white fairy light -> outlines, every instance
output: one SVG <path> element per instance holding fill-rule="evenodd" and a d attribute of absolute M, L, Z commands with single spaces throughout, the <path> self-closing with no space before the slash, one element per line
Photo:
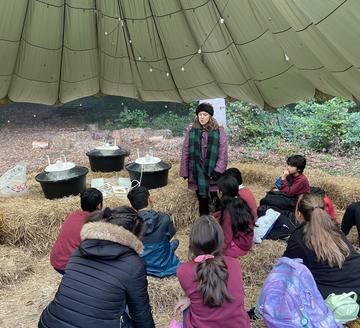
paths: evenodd
<path fill-rule="evenodd" d="M 36 114 L 34 114 L 33 117 L 36 118 Z"/>
<path fill-rule="evenodd" d="M 106 31 L 103 33 L 106 35 L 108 35 L 108 32 Z"/>
<path fill-rule="evenodd" d="M 132 40 L 130 38 L 129 43 L 132 43 Z"/>
<path fill-rule="evenodd" d="M 183 65 L 181 68 L 181 72 L 182 70 L 184 73 L 185 69 Z"/>
<path fill-rule="evenodd" d="M 165 110 L 168 106 L 166 105 L 164 106 Z"/>
<path fill-rule="evenodd" d="M 170 75 L 170 73 L 168 72 L 166 72 L 166 76 L 169 77 Z"/>
<path fill-rule="evenodd" d="M 219 20 L 220 23 L 223 24 L 225 20 L 223 20 L 225 19 L 221 17 Z"/>
<path fill-rule="evenodd" d="M 202 52 L 203 51 L 199 48 L 197 52 L 199 53 L 197 54 L 201 54 Z"/>
<path fill-rule="evenodd" d="M 285 53 L 284 52 L 285 61 L 290 61 L 290 57 Z"/>
<path fill-rule="evenodd" d="M 151 66 L 149 69 L 150 72 L 153 72 L 153 68 Z"/>
<path fill-rule="evenodd" d="M 139 55 L 138 60 L 141 61 L 142 59 L 141 55 L 140 57 Z"/>

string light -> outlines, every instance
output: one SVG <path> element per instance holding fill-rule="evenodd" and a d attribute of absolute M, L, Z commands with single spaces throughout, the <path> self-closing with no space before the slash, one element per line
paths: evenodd
<path fill-rule="evenodd" d="M 285 61 L 290 61 L 290 60 L 289 56 L 285 53 L 284 52 Z"/>
<path fill-rule="evenodd" d="M 171 69 L 173 71 L 180 70 L 181 72 L 185 72 L 185 66 L 194 58 L 196 54 L 202 54 L 202 48 L 214 30 L 217 24 L 224 24 L 225 20 L 221 14 L 216 22 L 210 31 L 207 35 L 204 41 L 201 43 L 199 48 L 196 53 L 191 54 L 186 61 L 186 62 L 179 66 Z M 120 25 L 126 28 L 124 21 L 121 17 L 113 18 L 119 22 L 115 28 L 110 31 L 104 31 L 105 37 L 111 34 L 118 29 Z M 149 65 L 149 72 L 152 73 L 154 69 L 160 72 L 165 72 L 161 69 L 152 67 L 145 61 L 145 64 Z M 134 53 L 138 52 L 134 46 L 132 40 L 129 38 L 128 41 L 129 44 L 132 44 L 132 49 Z M 102 12 L 98 10 L 94 9 L 94 13 L 97 15 L 101 14 L 101 18 L 103 18 L 107 15 L 102 14 Z M 290 59 L 285 52 L 284 55 L 286 61 L 290 61 Z M 166 78 L 170 76 L 170 71 L 165 71 Z M 228 4 L 229 0 L 228 0 L 226 4 L 221 11 L 223 13 Z M 140 55 L 137 57 L 138 61 L 142 61 L 142 56 Z M 116 43 L 112 41 L 112 45 L 115 45 Z M 271 21 L 272 17 L 267 18 Z M 127 30 L 127 36 L 130 36 Z M 170 19 L 172 14 L 169 14 Z M 136 62 L 136 57 L 134 59 Z"/>

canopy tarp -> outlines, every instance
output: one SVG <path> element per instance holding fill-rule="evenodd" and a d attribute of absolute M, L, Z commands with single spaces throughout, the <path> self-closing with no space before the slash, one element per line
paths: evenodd
<path fill-rule="evenodd" d="M 317 89 L 324 93 L 349 99 L 355 98 L 360 99 L 360 0 L 81 0 L 0 0 L 0 99 L 7 97 L 12 101 L 51 104 L 69 101 L 101 92 L 110 95 L 119 95 L 149 101 L 164 101 L 187 102 L 207 98 L 229 97 L 243 100 L 263 106 L 265 102 L 274 107 L 312 97 Z"/>

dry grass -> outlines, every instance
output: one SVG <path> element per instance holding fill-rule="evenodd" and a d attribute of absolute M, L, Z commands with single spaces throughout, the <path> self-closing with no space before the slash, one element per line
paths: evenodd
<path fill-rule="evenodd" d="M 31 256 L 30 252 L 19 248 L 4 245 L 0 245 L 0 261 L 1 265 L 0 276 L 0 290 L 9 284 L 13 284 L 25 276 L 32 271 L 32 265 L 34 264 L 34 260 Z"/>

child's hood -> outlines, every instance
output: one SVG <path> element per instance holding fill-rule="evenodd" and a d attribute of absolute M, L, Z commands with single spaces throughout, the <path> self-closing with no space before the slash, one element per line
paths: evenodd
<path fill-rule="evenodd" d="M 157 212 L 153 210 L 146 210 L 142 211 L 138 212 L 139 217 L 141 217 L 146 227 L 144 234 L 144 236 L 154 233 L 160 227 L 161 223 L 161 213 Z"/>

